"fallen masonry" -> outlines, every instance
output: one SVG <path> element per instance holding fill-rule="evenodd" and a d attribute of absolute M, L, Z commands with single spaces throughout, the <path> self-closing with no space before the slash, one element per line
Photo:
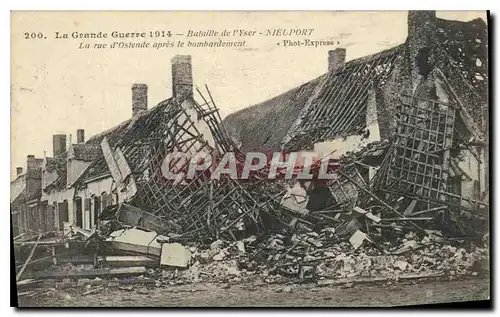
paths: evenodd
<path fill-rule="evenodd" d="M 386 242 L 379 245 L 375 242 L 363 244 L 356 249 L 348 242 L 339 240 L 332 232 L 326 230 L 320 233 L 310 232 L 289 237 L 279 234 L 274 234 L 264 239 L 251 236 L 238 242 L 231 242 L 218 240 L 210 245 L 198 245 L 192 242 L 183 247 L 181 244 L 164 242 L 161 257 L 151 253 L 147 256 L 137 255 L 115 255 L 97 256 L 96 263 L 47 265 L 44 270 L 33 270 L 24 274 L 18 285 L 20 290 L 40 288 L 87 286 L 93 289 L 102 285 L 109 287 L 123 287 L 138 290 L 143 285 L 163 286 L 207 282 L 234 284 L 260 281 L 265 284 L 280 284 L 289 281 L 301 283 L 313 282 L 319 285 L 336 285 L 425 278 L 473 276 L 482 276 L 488 272 L 488 252 L 486 246 L 474 245 L 467 241 L 444 238 L 436 231 L 429 231 L 427 235 L 419 235 L 411 230 L 396 241 Z M 121 254 L 121 249 L 105 253 Z M 83 236 L 75 236 L 71 239 L 79 239 Z M 244 252 L 241 248 L 242 243 L 246 247 Z"/>
<path fill-rule="evenodd" d="M 210 281 L 237 283 L 250 279 L 260 279 L 265 283 L 276 283 L 285 280 L 323 284 L 330 282 L 392 279 L 416 277 L 478 275 L 488 273 L 487 204 L 481 201 L 463 200 L 448 191 L 439 179 L 411 177 L 401 164 L 410 164 L 415 160 L 423 164 L 433 160 L 439 147 L 427 148 L 408 142 L 408 134 L 396 135 L 395 143 L 388 141 L 374 142 L 354 152 L 349 152 L 328 165 L 328 171 L 333 177 L 327 180 L 287 180 L 280 178 L 270 182 L 268 165 L 250 175 L 249 180 L 239 181 L 224 176 L 214 180 L 206 169 L 188 182 L 182 179 L 168 180 L 157 177 L 163 155 L 174 149 L 187 152 L 205 151 L 219 155 L 232 151 L 239 162 L 245 158 L 227 135 L 211 96 L 207 99 L 200 93 L 206 103 L 194 105 L 216 138 L 214 146 L 210 146 L 192 123 L 190 117 L 177 100 L 161 106 L 157 121 L 144 122 L 131 136 L 112 148 L 104 137 L 101 146 L 117 187 L 128 197 L 125 202 L 107 207 L 100 214 L 97 229 L 90 231 L 68 224 L 65 236 L 49 233 L 35 237 L 18 236 L 14 241 L 18 287 L 41 287 L 50 279 L 61 283 L 74 282 L 91 285 L 96 281 L 143 283 L 154 281 L 155 286 Z M 313 163 L 309 168 L 312 175 L 317 175 L 321 165 Z M 135 134 L 152 138 L 148 143 L 134 139 Z M 401 156 L 398 147 L 413 154 Z M 446 121 L 433 127 L 446 129 Z"/>

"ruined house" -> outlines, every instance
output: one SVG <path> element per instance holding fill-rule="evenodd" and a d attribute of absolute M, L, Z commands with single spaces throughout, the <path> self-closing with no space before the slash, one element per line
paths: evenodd
<path fill-rule="evenodd" d="M 175 219 L 188 230 L 205 222 L 200 219 L 190 219 L 202 217 L 206 210 L 222 207 L 227 210 L 217 215 L 210 213 L 209 218 L 224 217 L 225 221 L 233 221 L 227 214 L 233 212 L 240 212 L 246 208 L 238 207 L 243 190 L 233 182 L 218 186 L 216 191 L 208 175 L 198 175 L 191 181 L 166 179 L 162 170 L 165 159 L 169 153 L 181 152 L 194 154 L 204 152 L 217 156 L 233 148 L 223 127 L 215 104 L 207 88 L 208 96 L 200 95 L 204 102 L 198 103 L 193 96 L 193 86 L 191 56 L 175 56 L 172 60 L 172 96 L 149 109 L 146 84 L 133 84 L 132 89 L 132 118 L 85 141 L 83 129 L 77 130 L 77 143 L 69 145 L 66 151 L 66 135 L 53 135 L 54 156 L 46 158 L 40 170 L 40 183 L 44 185 L 39 197 L 45 206 L 42 215 L 50 212 L 56 215 L 51 230 L 68 230 L 70 225 L 89 230 L 95 228 L 101 212 L 111 205 L 121 205 L 117 218 L 127 224 L 166 229 L 167 220 Z M 209 197 L 223 197 L 217 204 L 211 204 Z M 143 209 L 134 209 L 131 205 L 138 206 Z"/>
<path fill-rule="evenodd" d="M 271 99 L 229 115 L 224 121 L 230 135 L 243 152 L 258 151 L 314 151 L 324 153 L 333 153 L 336 158 L 344 158 L 343 174 L 329 184 L 330 191 L 338 203 L 353 202 L 359 200 L 360 186 L 383 190 L 385 199 L 406 197 L 400 208 L 407 215 L 441 206 L 442 202 L 471 211 L 485 208 L 488 194 L 488 127 L 487 27 L 485 21 L 478 19 L 467 22 L 451 21 L 437 18 L 435 11 L 409 11 L 408 16 L 408 36 L 404 43 L 381 52 L 346 62 L 347 50 L 341 47 L 328 53 L 328 71 L 317 78 Z M 352 154 L 363 150 L 364 154 L 353 159 Z"/>
<path fill-rule="evenodd" d="M 347 50 L 338 48 L 328 53 L 328 72 L 277 97 L 227 116 L 222 126 L 218 110 L 209 92 L 194 99 L 191 56 L 177 56 L 172 59 L 172 97 L 148 109 L 147 86 L 139 83 L 132 86 L 132 118 L 85 141 L 83 130 L 79 130 L 76 144 L 66 145 L 65 136 L 54 135 L 54 157 L 45 159 L 39 173 L 40 193 L 36 201 L 41 214 L 54 215 L 51 227 L 61 231 L 70 225 L 85 229 L 93 229 L 103 214 L 124 224 L 148 228 L 160 232 L 175 232 L 201 240 L 224 238 L 237 240 L 242 230 L 248 235 L 281 226 L 294 227 L 298 221 L 312 229 L 317 219 L 340 223 L 343 219 L 308 214 L 307 211 L 337 210 L 350 211 L 355 204 L 380 216 L 381 208 L 398 219 L 445 210 L 445 222 L 464 211 L 477 215 L 487 210 L 488 174 L 487 26 L 481 19 L 465 22 L 449 21 L 437 18 L 435 12 L 411 11 L 408 15 L 408 37 L 404 43 L 379 53 L 346 62 Z M 332 154 L 342 167 L 334 173 L 335 178 L 324 184 L 309 182 L 302 188 L 292 185 L 286 194 L 287 183 L 259 181 L 241 182 L 227 177 L 220 180 L 212 180 L 209 173 L 200 172 L 192 179 L 167 179 L 163 173 L 167 156 L 177 152 L 192 154 L 203 152 L 218 157 L 233 151 L 240 159 L 242 153 L 251 151 L 318 152 Z M 290 206 L 300 208 L 299 213 L 289 213 Z M 292 197 L 297 203 L 279 202 Z"/>
<path fill-rule="evenodd" d="M 57 229 L 63 230 L 62 223 L 65 222 L 84 229 L 91 229 L 95 227 L 100 213 L 106 207 L 129 200 L 133 194 L 120 191 L 119 182 L 122 181 L 120 171 L 114 170 L 108 165 L 114 163 L 107 156 L 120 145 L 132 141 L 148 143 L 147 136 L 165 128 L 160 124 L 163 118 L 161 114 L 175 99 L 171 98 L 161 102 L 158 106 L 148 109 L 147 84 L 132 84 L 132 118 L 85 141 L 84 130 L 80 128 L 77 132 L 77 143 L 69 145 L 66 152 L 66 135 L 54 135 L 54 158 L 47 158 L 43 170 L 43 180 L 44 198 L 49 206 L 53 207 L 60 223 L 56 225 Z M 172 60 L 173 96 L 186 98 L 182 106 L 188 111 L 194 112 L 191 100 L 193 93 L 191 62 L 191 56 L 177 56 Z M 202 127 L 204 135 L 212 145 L 214 140 L 210 136 L 208 128 Z M 121 164 L 128 166 L 126 157 Z M 189 115 L 196 117 L 193 113 Z"/>

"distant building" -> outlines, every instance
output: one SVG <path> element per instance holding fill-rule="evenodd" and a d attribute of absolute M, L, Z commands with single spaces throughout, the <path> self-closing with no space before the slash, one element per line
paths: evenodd
<path fill-rule="evenodd" d="M 14 236 L 24 233 L 30 235 L 34 235 L 45 231 L 51 226 L 50 219 L 54 220 L 54 215 L 45 215 L 44 205 L 41 203 L 42 189 L 42 169 L 43 159 L 35 158 L 35 155 L 27 155 L 26 170 L 24 173 L 22 167 L 16 167 L 17 176 L 15 180 L 11 182 L 11 210 L 13 225 L 13 230 Z"/>

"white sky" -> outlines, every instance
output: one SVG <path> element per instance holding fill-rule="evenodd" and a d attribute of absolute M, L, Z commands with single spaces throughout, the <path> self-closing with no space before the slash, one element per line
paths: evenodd
<path fill-rule="evenodd" d="M 248 49 L 206 49 L 78 50 L 79 40 L 53 40 L 53 32 L 143 31 L 164 29 L 183 34 L 188 29 L 196 30 L 241 28 L 263 30 L 267 28 L 315 28 L 312 39 L 320 40 L 333 39 L 340 41 L 338 47 L 347 47 L 347 61 L 392 47 L 403 42 L 407 34 L 407 13 L 402 11 L 382 12 L 352 12 L 152 12 L 17 12 L 12 15 L 11 112 L 11 178 L 15 173 L 15 166 L 26 166 L 26 155 L 31 154 L 42 158 L 45 150 L 52 157 L 52 135 L 58 133 L 71 134 L 75 143 L 77 128 L 85 129 L 86 139 L 131 117 L 131 85 L 135 82 L 146 83 L 149 88 L 149 108 L 172 95 L 170 60 L 176 54 L 192 54 L 194 84 L 199 86 L 208 85 L 223 117 L 230 113 L 275 96 L 326 72 L 327 66 L 327 51 L 336 47 L 302 48 L 285 48 L 276 45 L 279 39 L 270 37 L 247 38 Z M 486 12 L 437 12 L 440 18 L 466 21 L 479 17 L 486 19 Z M 23 32 L 44 32 L 48 40 L 24 40 Z"/>

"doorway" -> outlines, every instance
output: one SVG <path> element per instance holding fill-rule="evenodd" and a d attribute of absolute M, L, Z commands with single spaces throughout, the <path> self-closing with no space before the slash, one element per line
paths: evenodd
<path fill-rule="evenodd" d="M 78 198 L 75 198 L 76 218 L 76 226 L 80 227 L 81 229 L 83 226 L 83 211 L 82 200 L 80 197 L 76 197 Z"/>

